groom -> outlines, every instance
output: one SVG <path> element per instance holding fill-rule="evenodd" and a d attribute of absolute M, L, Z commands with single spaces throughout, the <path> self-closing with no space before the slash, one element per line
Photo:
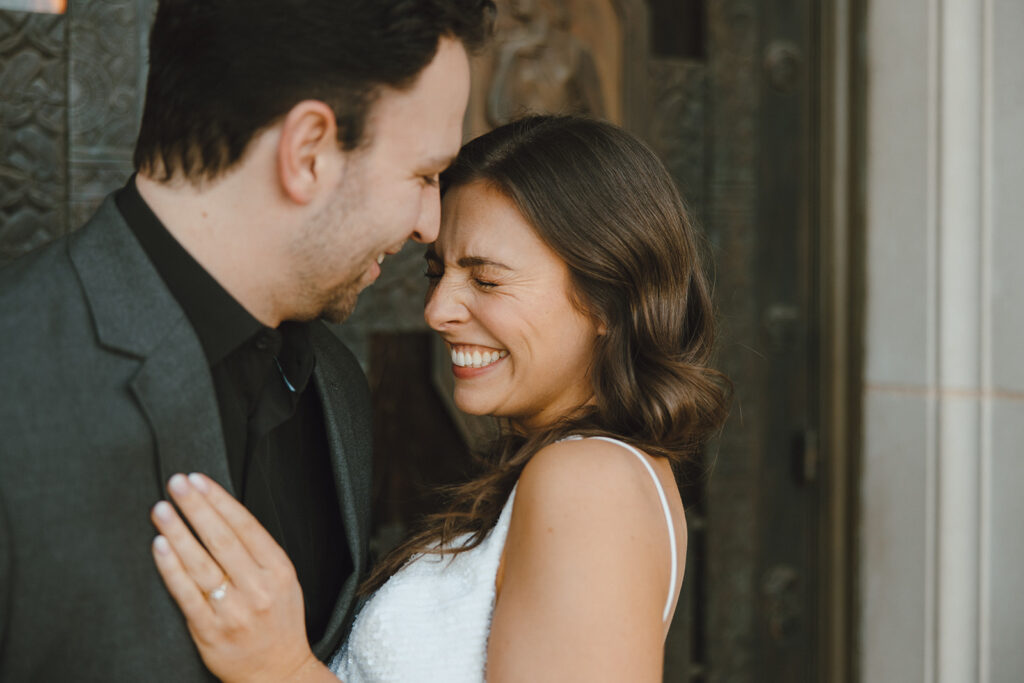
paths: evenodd
<path fill-rule="evenodd" d="M 146 103 L 135 155 L 137 175 L 107 199 L 84 227 L 0 270 L 0 590 L 0 681 L 185 681 L 209 679 L 181 617 L 151 564 L 149 511 L 173 473 L 203 471 L 227 486 L 275 536 L 294 562 L 306 603 L 308 637 L 321 659 L 335 651 L 348 629 L 356 584 L 366 565 L 370 477 L 369 415 L 365 381 L 352 355 L 317 319 L 341 321 L 354 309 L 357 294 L 379 276 L 381 260 L 409 239 L 430 243 L 437 235 L 439 216 L 437 177 L 458 151 L 469 86 L 467 51 L 482 42 L 490 12 L 488 0 L 161 0 L 152 32 Z M 216 585 L 201 587 L 216 599 Z"/>

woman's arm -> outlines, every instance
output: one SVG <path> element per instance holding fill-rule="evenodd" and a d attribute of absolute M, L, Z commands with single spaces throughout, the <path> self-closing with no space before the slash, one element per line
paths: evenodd
<path fill-rule="evenodd" d="M 664 512 L 650 476 L 633 455 L 616 445 L 594 440 L 566 441 L 543 449 L 527 465 L 519 482 L 505 552 L 502 580 L 488 647 L 487 680 L 491 683 L 515 681 L 661 681 L 665 626 L 661 616 L 668 594 L 671 569 L 670 546 Z M 685 557 L 685 533 L 680 554 Z"/>
<path fill-rule="evenodd" d="M 162 579 L 184 614 L 192 636 L 207 667 L 222 681 L 315 683 L 324 682 L 337 683 L 337 678 L 313 655 L 306 638 L 303 597 L 293 567 L 286 554 L 256 519 L 221 487 L 204 475 L 194 474 L 187 477 L 179 474 L 171 478 L 168 487 L 176 504 L 201 539 L 201 545 L 169 503 L 162 501 L 153 507 L 151 518 L 160 533 L 153 542 L 153 556 Z"/>

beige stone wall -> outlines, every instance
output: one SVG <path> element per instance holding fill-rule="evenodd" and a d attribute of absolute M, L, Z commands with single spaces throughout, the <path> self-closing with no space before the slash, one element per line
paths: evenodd
<path fill-rule="evenodd" d="M 863 479 L 861 489 L 861 681 L 1011 683 L 1024 677 L 1024 573 L 1023 503 L 1024 463 L 1024 280 L 1019 262 L 1024 249 L 1024 209 L 1019 197 L 1024 183 L 1024 5 L 1017 0 L 905 0 L 867 3 L 866 300 Z"/>

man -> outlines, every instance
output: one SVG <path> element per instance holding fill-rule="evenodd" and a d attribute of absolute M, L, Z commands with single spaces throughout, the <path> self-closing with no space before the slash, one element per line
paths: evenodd
<path fill-rule="evenodd" d="M 210 678 L 151 561 L 149 512 L 174 473 L 201 471 L 220 481 L 247 505 L 290 554 L 304 592 L 308 636 L 318 657 L 330 657 L 348 630 L 356 583 L 366 564 L 370 462 L 366 384 L 353 357 L 317 319 L 342 320 L 353 310 L 358 292 L 379 276 L 381 260 L 410 238 L 427 243 L 436 237 L 439 219 L 438 175 L 458 151 L 469 85 L 467 52 L 483 39 L 490 8 L 486 0 L 165 0 L 160 3 L 151 36 L 150 71 L 133 178 L 78 231 L 10 265 L 0 275 L 0 494 L 0 681 L 184 681 Z M 200 586 L 215 601 L 231 584 Z"/>

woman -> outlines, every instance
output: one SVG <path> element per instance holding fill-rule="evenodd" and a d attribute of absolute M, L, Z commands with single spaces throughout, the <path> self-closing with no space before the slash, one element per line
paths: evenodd
<path fill-rule="evenodd" d="M 444 177 L 440 237 L 427 253 L 428 293 L 424 317 L 451 348 L 456 405 L 468 413 L 501 417 L 504 428 L 486 473 L 460 487 L 450 509 L 429 519 L 425 528 L 385 558 L 367 581 L 370 598 L 331 667 L 343 681 L 624 681 L 660 681 L 664 640 L 679 592 L 686 549 L 686 525 L 671 465 L 695 452 L 720 425 L 726 413 L 727 381 L 708 366 L 713 334 L 711 302 L 692 227 L 667 171 L 646 147 L 613 125 L 572 117 L 532 117 L 502 127 L 467 144 Z M 311 653 L 304 633 L 301 592 L 286 555 L 248 513 L 208 478 L 176 476 L 169 488 L 209 550 L 207 554 L 176 515 L 152 516 L 161 534 L 154 543 L 154 558 L 209 668 L 224 680 L 337 680 Z M 205 596 L 196 575 L 226 577 L 225 586 Z"/>

